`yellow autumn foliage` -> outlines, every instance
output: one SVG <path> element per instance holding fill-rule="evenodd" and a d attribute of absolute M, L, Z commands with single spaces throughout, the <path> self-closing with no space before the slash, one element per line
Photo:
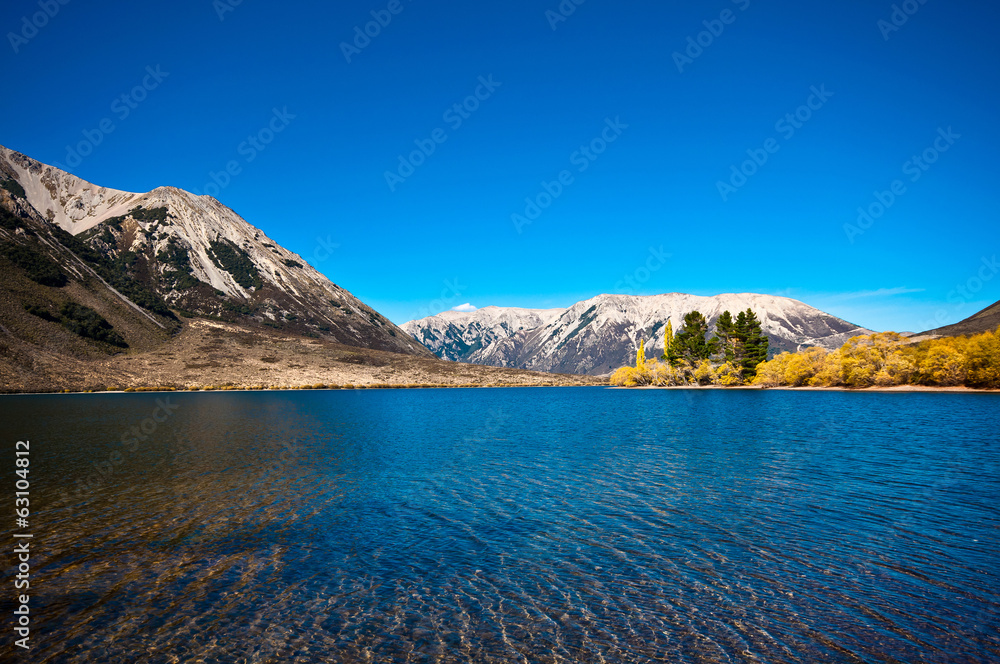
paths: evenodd
<path fill-rule="evenodd" d="M 828 354 L 828 350 L 818 347 L 812 347 L 794 354 L 790 354 L 784 373 L 785 385 L 798 386 L 810 385 L 823 368 Z"/>
<path fill-rule="evenodd" d="M 697 382 L 702 385 L 716 384 L 718 381 L 718 376 L 711 363 L 708 359 L 704 359 L 694 371 L 694 377 Z"/>
<path fill-rule="evenodd" d="M 742 368 L 730 362 L 725 362 L 716 369 L 717 384 L 724 386 L 735 386 L 743 384 Z"/>
<path fill-rule="evenodd" d="M 610 381 L 612 385 L 624 387 L 633 387 L 638 385 L 641 378 L 640 373 L 634 367 L 627 366 L 617 369 L 611 376 Z"/>
<path fill-rule="evenodd" d="M 985 388 L 1000 388 L 1000 328 L 970 337 L 949 337 L 914 343 L 894 332 L 853 337 L 838 350 L 830 352 L 817 348 L 810 348 L 797 353 L 783 353 L 758 367 L 758 374 L 753 384 L 767 387 L 811 385 L 815 386 L 878 387 L 912 384 L 935 386 L 951 386 L 962 385 Z"/>
<path fill-rule="evenodd" d="M 830 351 L 815 346 L 795 353 L 785 352 L 759 365 L 752 385 L 767 387 L 791 386 L 848 387 L 860 388 L 902 385 L 955 386 L 962 385 L 979 388 L 1000 388 L 1000 329 L 969 337 L 947 337 L 914 343 L 893 331 L 851 338 L 839 349 Z M 641 367 L 622 367 L 611 376 L 611 384 L 626 387 L 649 385 L 660 386 L 706 384 L 733 386 L 744 384 L 740 368 L 728 362 L 718 365 L 705 361 L 696 366 L 683 362 L 673 366 L 657 360 L 644 360 Z"/>
<path fill-rule="evenodd" d="M 1000 327 L 992 334 L 987 333 L 970 338 L 966 350 L 966 362 L 965 366 L 967 373 L 966 384 L 974 387 L 993 388 L 1000 387 Z"/>

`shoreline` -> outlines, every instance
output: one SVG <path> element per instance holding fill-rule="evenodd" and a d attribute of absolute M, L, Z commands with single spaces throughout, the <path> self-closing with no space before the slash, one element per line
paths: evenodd
<path fill-rule="evenodd" d="M 748 385 L 738 386 L 702 385 L 692 386 L 657 386 L 647 385 L 631 387 L 608 386 L 612 389 L 630 390 L 637 389 L 644 390 L 648 389 L 655 390 L 771 390 L 790 391 L 832 391 L 861 393 L 865 392 L 906 393 L 974 393 L 981 394 L 1000 393 L 1000 389 L 985 388 L 981 389 L 962 386 L 942 386 L 902 385 L 881 387 L 877 386 L 860 388 L 837 386 L 832 387 L 804 386 L 797 387 L 787 386 L 769 387 Z"/>
<path fill-rule="evenodd" d="M 939 386 L 905 385 L 881 387 L 854 388 L 841 386 L 831 387 L 806 386 L 794 387 L 787 386 L 769 387 L 748 385 L 736 386 L 704 385 L 672 386 L 655 386 L 651 385 L 627 387 L 604 384 L 567 384 L 550 385 L 538 384 L 504 384 L 496 385 L 450 384 L 396 385 L 391 384 L 315 387 L 308 386 L 296 387 L 266 387 L 262 388 L 242 387 L 206 389 L 162 389 L 158 388 L 123 390 L 45 391 L 33 392 L 0 392 L 0 397 L 44 395 L 131 394 L 175 394 L 180 393 L 269 392 L 340 391 L 427 389 L 482 389 L 531 388 L 598 387 L 615 390 L 721 390 L 726 391 L 761 390 L 816 392 L 823 391 L 862 393 L 926 393 L 993 394 L 1000 393 L 1000 389 L 981 389 L 962 386 Z"/>
<path fill-rule="evenodd" d="M 579 387 L 612 387 L 604 384 L 510 384 L 482 385 L 468 384 L 376 385 L 367 385 L 316 387 L 307 386 L 299 387 L 273 387 L 255 388 L 243 387 L 202 389 L 189 389 L 185 388 L 169 389 L 160 388 L 121 390 L 48 391 L 26 392 L 0 392 L 0 397 L 13 396 L 31 396 L 36 395 L 55 396 L 117 394 L 187 394 L 210 393 L 316 392 L 325 391 L 366 391 L 420 389 L 496 389 L 519 388 L 556 388 Z"/>

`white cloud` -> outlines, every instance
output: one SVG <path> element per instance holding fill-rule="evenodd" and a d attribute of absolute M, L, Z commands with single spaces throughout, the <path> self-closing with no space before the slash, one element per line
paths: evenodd
<path fill-rule="evenodd" d="M 464 312 L 472 312 L 477 310 L 477 308 L 469 303 L 465 303 L 452 308 L 451 311 Z"/>
<path fill-rule="evenodd" d="M 860 291 L 849 293 L 845 293 L 838 296 L 838 299 L 847 300 L 877 297 L 888 297 L 900 295 L 924 292 L 926 289 L 916 289 L 901 287 L 893 288 L 881 288 L 876 290 Z"/>

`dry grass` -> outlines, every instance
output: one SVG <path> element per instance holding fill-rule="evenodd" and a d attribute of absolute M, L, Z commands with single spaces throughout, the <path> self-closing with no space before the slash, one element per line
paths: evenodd
<path fill-rule="evenodd" d="M 167 391 L 193 391 L 361 389 L 585 385 L 608 384 L 594 377 L 550 374 L 513 369 L 453 363 L 436 359 L 346 346 L 334 342 L 305 338 L 270 330 L 263 331 L 225 323 L 195 319 L 186 321 L 183 331 L 153 348 L 94 358 L 69 356 L 21 342 L 27 348 L 11 348 L 13 357 L 22 354 L 33 358 L 29 372 L 22 367 L 15 371 L 7 355 L 0 355 L 0 392 Z M 248 344 L 267 347 L 267 356 L 247 353 Z"/>

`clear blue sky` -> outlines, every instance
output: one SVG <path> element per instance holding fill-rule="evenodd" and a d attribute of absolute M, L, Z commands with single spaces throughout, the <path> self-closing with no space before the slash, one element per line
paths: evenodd
<path fill-rule="evenodd" d="M 0 143 L 50 164 L 74 162 L 66 147 L 95 141 L 103 118 L 115 127 L 70 171 L 97 184 L 139 192 L 166 184 L 213 194 L 210 175 L 234 160 L 239 171 L 216 197 L 397 323 L 459 304 L 559 307 L 604 292 L 716 294 L 747 291 L 789 295 L 870 328 L 906 330 L 958 320 L 1000 298 L 1000 275 L 989 261 L 1000 252 L 1000 77 L 1000 8 L 971 0 L 910 0 L 905 24 L 887 0 L 814 3 L 750 0 L 679 3 L 588 0 L 557 22 L 558 0 L 492 3 L 401 1 L 377 36 L 345 57 L 342 45 L 391 3 L 381 0 L 326 3 L 244 1 L 52 3 L 47 18 L 37 1 L 11 0 L 0 11 L 5 97 L 0 113 Z M 517 229 L 512 219 L 564 171 L 567 184 L 540 216 Z M 387 183 L 385 174 L 438 130 L 434 152 L 402 182 Z M 896 179 L 904 189 L 878 218 L 857 227 L 858 206 L 871 207 Z M 275 108 L 295 116 L 280 121 L 260 151 L 245 140 L 268 128 Z M 751 156 L 768 160 L 743 182 L 731 173 Z M 614 139 L 600 155 L 576 153 L 603 134 Z M 650 247 L 671 255 L 647 273 Z M 463 115 L 444 113 L 478 91 Z M 907 164 L 928 149 L 934 164 Z M 778 122 L 796 111 L 804 121 Z M 327 251 L 316 238 L 339 246 Z"/>

